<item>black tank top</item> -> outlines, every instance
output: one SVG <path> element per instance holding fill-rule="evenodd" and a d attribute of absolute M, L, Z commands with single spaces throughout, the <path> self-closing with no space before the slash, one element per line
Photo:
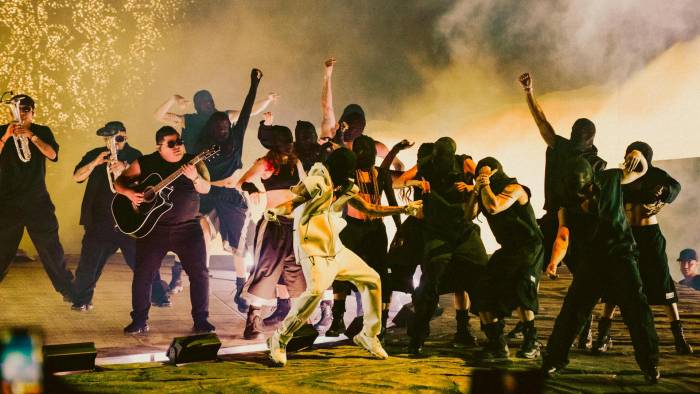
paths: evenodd
<path fill-rule="evenodd" d="M 299 183 L 300 180 L 296 165 L 292 165 L 288 163 L 280 166 L 279 170 L 273 173 L 269 178 L 260 180 L 264 186 L 266 191 L 279 190 L 286 190 Z"/>
<path fill-rule="evenodd" d="M 173 190 L 169 199 L 173 203 L 173 207 L 160 218 L 157 225 L 175 225 L 195 220 L 199 212 L 199 206 L 200 200 L 198 192 L 194 188 L 193 182 L 181 174 L 170 186 Z M 157 173 L 164 179 L 190 160 L 195 156 L 186 153 L 182 159 L 176 163 L 171 163 L 164 160 L 157 151 L 138 159 L 141 172 L 140 180 L 144 179 L 153 173 Z"/>
<path fill-rule="evenodd" d="M 506 210 L 494 215 L 490 214 L 484 209 L 481 198 L 478 199 L 482 212 L 486 218 L 497 242 L 504 247 L 518 247 L 530 244 L 534 242 L 541 242 L 543 237 L 537 223 L 533 209 L 529 201 L 526 205 L 521 205 L 516 201 Z M 528 188 L 521 185 L 527 193 L 530 197 L 530 192 Z"/>

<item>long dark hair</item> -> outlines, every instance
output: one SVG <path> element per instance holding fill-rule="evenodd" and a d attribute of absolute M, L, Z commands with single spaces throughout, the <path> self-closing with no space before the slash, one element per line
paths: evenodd
<path fill-rule="evenodd" d="M 285 154 L 281 152 L 274 150 L 269 150 L 267 154 L 262 158 L 266 162 L 268 170 L 273 169 L 273 175 L 278 175 L 283 165 L 289 166 L 293 175 L 296 170 L 296 166 L 298 158 L 295 152 L 293 151 L 289 154 Z M 286 158 L 286 164 L 282 164 Z"/>

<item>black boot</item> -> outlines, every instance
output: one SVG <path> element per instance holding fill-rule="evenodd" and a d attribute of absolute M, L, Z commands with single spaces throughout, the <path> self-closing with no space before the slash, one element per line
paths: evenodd
<path fill-rule="evenodd" d="M 479 354 L 479 358 L 483 361 L 496 361 L 500 359 L 507 359 L 509 356 L 509 350 L 503 332 L 504 324 L 502 320 L 495 323 L 483 324 L 483 329 L 487 337 L 488 341 L 481 352 Z"/>
<path fill-rule="evenodd" d="M 657 366 L 653 365 L 642 370 L 644 377 L 645 381 L 650 384 L 656 384 L 660 378 L 661 376 Z"/>
<path fill-rule="evenodd" d="M 523 329 L 524 327 L 522 322 L 518 321 L 516 325 L 512 330 L 508 332 L 507 337 L 510 339 L 522 339 L 523 337 Z"/>
<path fill-rule="evenodd" d="M 519 350 L 516 354 L 517 358 L 534 359 L 540 356 L 540 344 L 537 340 L 537 331 L 534 322 L 536 321 L 532 320 L 523 323 L 523 341 Z"/>
<path fill-rule="evenodd" d="M 693 349 L 687 342 L 684 335 L 682 324 L 680 320 L 676 320 L 671 323 L 671 328 L 674 338 L 674 342 L 676 353 L 684 355 L 691 354 L 693 353 Z"/>
<path fill-rule="evenodd" d="M 290 299 L 281 299 L 277 298 L 277 306 L 273 313 L 269 316 L 263 320 L 264 326 L 274 327 L 281 323 L 290 311 L 291 307 Z"/>
<path fill-rule="evenodd" d="M 326 332 L 326 336 L 332 337 L 336 337 L 344 333 L 346 329 L 344 321 L 345 305 L 345 299 L 341 300 L 335 300 L 332 309 L 332 314 L 333 320 L 330 327 Z"/>
<path fill-rule="evenodd" d="M 409 355 L 414 357 L 418 357 L 422 356 L 423 350 L 423 340 L 421 340 L 411 337 L 409 342 L 408 349 L 408 353 Z"/>
<path fill-rule="evenodd" d="M 261 308 L 251 305 L 248 310 L 247 318 L 243 336 L 245 340 L 257 340 L 263 338 L 263 327 L 261 315 Z"/>
<path fill-rule="evenodd" d="M 612 339 L 610 335 L 612 320 L 607 318 L 600 318 L 598 326 L 598 335 L 596 340 L 592 345 L 592 354 L 598 354 L 606 352 L 612 347 Z"/>
<path fill-rule="evenodd" d="M 247 301 L 243 298 L 241 296 L 242 291 L 245 284 L 245 278 L 236 277 L 236 291 L 234 297 L 234 302 L 236 305 L 236 309 L 240 314 L 245 315 L 248 311 L 249 305 Z"/>
<path fill-rule="evenodd" d="M 472 332 L 469 323 L 469 311 L 465 310 L 456 310 L 456 314 L 457 330 L 456 334 L 454 335 L 453 346 L 457 348 L 470 348 L 478 346 L 478 342 L 477 339 Z"/>
<path fill-rule="evenodd" d="M 325 335 L 332 323 L 333 320 L 332 313 L 333 300 L 323 300 L 320 304 L 321 316 L 318 322 L 314 325 L 314 329 L 321 335 Z"/>
<path fill-rule="evenodd" d="M 592 322 L 592 316 L 589 317 L 578 337 L 578 349 L 584 350 L 591 349 L 593 340 L 592 337 L 592 332 L 591 328 Z"/>

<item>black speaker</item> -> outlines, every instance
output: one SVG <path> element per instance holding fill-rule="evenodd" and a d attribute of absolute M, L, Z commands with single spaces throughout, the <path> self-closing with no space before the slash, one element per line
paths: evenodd
<path fill-rule="evenodd" d="M 54 345 L 47 345 L 43 346 L 43 350 L 44 368 L 47 374 L 58 372 L 72 371 L 95 370 L 96 349 L 93 341 L 92 342 L 78 343 Z"/>
<path fill-rule="evenodd" d="M 287 352 L 294 352 L 303 350 L 307 349 L 311 347 L 318 336 L 319 335 L 316 329 L 310 324 L 306 324 L 294 333 L 294 335 L 287 345 L 286 348 Z"/>
<path fill-rule="evenodd" d="M 174 338 L 167 352 L 167 356 L 171 364 L 180 364 L 201 361 L 211 361 L 217 359 L 217 353 L 221 345 L 219 338 L 213 333 Z"/>

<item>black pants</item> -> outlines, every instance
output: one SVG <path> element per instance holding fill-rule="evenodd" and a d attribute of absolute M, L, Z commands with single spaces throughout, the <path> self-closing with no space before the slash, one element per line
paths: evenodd
<path fill-rule="evenodd" d="M 190 295 L 193 321 L 197 322 L 206 319 L 208 314 L 209 274 L 206 265 L 206 252 L 203 233 L 201 227 L 197 221 L 193 221 L 181 224 L 169 226 L 163 225 L 157 225 L 151 233 L 145 237 L 136 240 L 136 262 L 132 287 L 132 319 L 137 323 L 144 323 L 148 318 L 148 314 L 151 304 L 151 289 L 154 277 L 168 251 L 176 253 L 180 258 L 182 265 L 190 280 Z"/>
<path fill-rule="evenodd" d="M 15 256 L 21 240 L 25 227 L 38 252 L 41 261 L 56 291 L 68 297 L 73 298 L 72 273 L 67 269 L 64 257 L 64 251 L 58 237 L 58 223 L 55 213 L 55 208 L 48 194 L 29 201 L 23 200 L 21 205 L 16 201 L 0 201 L 0 282 L 6 276 L 11 262 Z"/>
<path fill-rule="evenodd" d="M 670 305 L 678 302 L 677 294 L 674 282 L 670 275 L 666 250 L 666 240 L 662 233 L 658 224 L 646 226 L 633 226 L 632 231 L 640 252 L 639 265 L 640 274 L 644 288 L 644 292 L 650 305 Z"/>
<path fill-rule="evenodd" d="M 642 289 L 642 283 L 634 256 L 622 256 L 615 258 L 588 258 L 586 263 L 579 266 L 564 301 L 560 312 L 556 319 L 552 333 L 548 341 L 545 362 L 554 365 L 567 363 L 569 349 L 590 315 L 593 308 L 603 293 L 608 294 L 619 306 L 624 321 L 630 333 L 635 352 L 635 359 L 642 370 L 658 363 L 658 339 L 654 325 L 653 316 Z"/>
<path fill-rule="evenodd" d="M 134 240 L 110 226 L 112 218 L 103 219 L 106 225 L 86 226 L 82 244 L 81 255 L 75 275 L 75 296 L 73 300 L 75 304 L 87 304 L 91 302 L 97 282 L 109 257 L 121 249 L 124 258 L 128 266 L 134 271 L 136 264 L 136 252 Z M 156 302 L 163 301 L 166 297 L 167 289 L 162 284 L 159 271 L 156 271 L 153 281 L 151 296 Z"/>
<path fill-rule="evenodd" d="M 425 248 L 425 262 L 421 267 L 422 273 L 419 285 L 413 295 L 413 302 L 415 309 L 415 316 L 409 324 L 407 333 L 410 337 L 419 341 L 424 341 L 430 334 L 429 324 L 439 301 L 439 295 L 447 292 L 464 291 L 473 291 L 486 265 L 488 258 L 480 236 L 479 227 L 473 224 L 458 241 L 449 241 L 432 238 L 426 233 Z"/>
<path fill-rule="evenodd" d="M 382 286 L 382 302 L 388 304 L 391 300 L 392 288 L 388 285 L 390 281 L 387 263 L 387 255 L 388 241 L 385 224 L 381 219 L 370 220 L 366 220 L 349 217 L 345 217 L 347 224 L 339 235 L 341 243 L 356 254 L 372 268 L 379 273 Z M 333 281 L 333 288 L 334 293 L 347 295 L 356 288 L 349 282 L 340 281 Z"/>

